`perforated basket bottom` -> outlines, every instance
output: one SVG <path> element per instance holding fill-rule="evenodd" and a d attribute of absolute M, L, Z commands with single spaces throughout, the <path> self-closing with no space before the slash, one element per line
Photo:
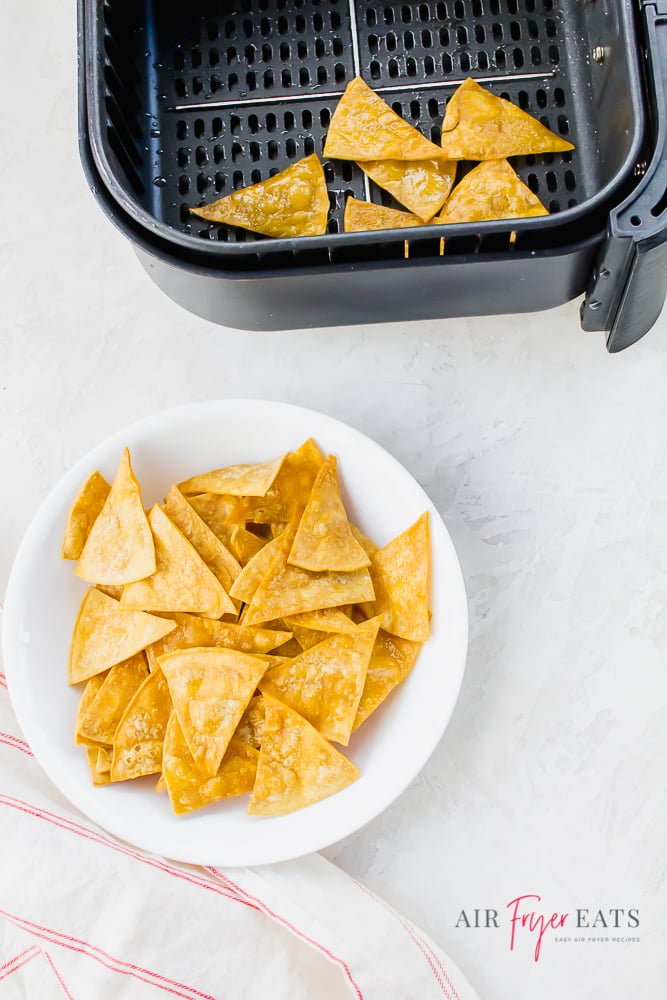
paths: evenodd
<path fill-rule="evenodd" d="M 553 214 L 582 203 L 599 189 L 598 153 L 579 20 L 583 4 L 567 3 L 567 18 L 559 0 L 425 0 L 419 3 L 327 0 L 240 0 L 236 4 L 191 2 L 186 12 L 148 2 L 143 21 L 128 19 L 128 0 L 110 0 L 105 7 L 106 92 L 107 138 L 136 198 L 162 223 L 207 241 L 252 242 L 263 238 L 232 227 L 206 224 L 191 215 L 189 209 L 266 178 L 311 152 L 321 153 L 331 115 L 346 84 L 358 73 L 403 117 L 435 142 L 439 141 L 446 102 L 459 82 L 471 75 L 538 118 L 543 124 L 575 143 L 574 153 L 516 158 L 512 164 Z M 341 232 L 345 199 L 351 195 L 398 207 L 389 195 L 369 182 L 352 162 L 323 161 L 331 202 L 329 233 Z"/>

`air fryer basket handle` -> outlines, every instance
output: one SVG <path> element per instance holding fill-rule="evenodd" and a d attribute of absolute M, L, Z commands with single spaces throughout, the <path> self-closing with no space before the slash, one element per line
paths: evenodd
<path fill-rule="evenodd" d="M 607 349 L 611 352 L 621 351 L 641 338 L 652 326 L 660 313 L 667 294 L 667 0 L 647 0 L 642 4 L 645 24 L 646 72 L 654 136 L 653 154 L 643 179 L 630 196 L 611 212 L 606 237 L 581 310 L 582 328 L 587 331 L 607 331 Z"/>

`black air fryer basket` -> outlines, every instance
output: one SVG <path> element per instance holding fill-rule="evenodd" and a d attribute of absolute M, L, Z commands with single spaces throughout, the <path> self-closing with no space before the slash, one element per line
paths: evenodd
<path fill-rule="evenodd" d="M 581 316 L 584 330 L 607 331 L 607 348 L 616 352 L 640 338 L 659 316 L 667 287 L 667 0 L 390 0 L 190 0 L 187 4 L 150 0 L 80 0 L 80 149 L 90 185 L 109 217 L 131 239 L 142 264 L 165 292 L 190 310 L 215 321 L 247 329 L 276 329 L 536 310 L 558 305 L 586 292 Z M 344 200 L 351 195 L 398 207 L 351 162 L 324 161 L 332 208 L 326 236 L 271 240 L 231 227 L 207 224 L 188 209 L 265 178 L 314 151 L 320 155 L 331 115 L 346 85 L 359 74 L 403 117 L 438 143 L 446 102 L 461 81 L 471 76 L 576 144 L 574 152 L 513 158 L 514 168 L 551 211 L 549 217 L 364 233 L 343 233 Z"/>

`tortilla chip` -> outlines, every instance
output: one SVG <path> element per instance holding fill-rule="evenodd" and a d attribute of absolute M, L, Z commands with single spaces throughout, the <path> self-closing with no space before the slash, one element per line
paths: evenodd
<path fill-rule="evenodd" d="M 137 689 L 149 674 L 144 652 L 139 652 L 129 659 L 111 668 L 82 719 L 78 729 L 79 735 L 85 740 L 111 745 L 114 734 L 126 707 Z"/>
<path fill-rule="evenodd" d="M 93 746 L 87 746 L 86 751 L 89 769 L 94 786 L 106 785 L 110 783 L 110 775 L 108 770 L 102 772 L 98 766 L 98 756 L 100 748 Z"/>
<path fill-rule="evenodd" d="M 192 756 L 203 778 L 215 777 L 230 740 L 267 666 L 265 658 L 218 647 L 196 647 L 189 649 L 175 651 L 159 658 L 158 663 L 168 682 L 176 713 Z"/>
<path fill-rule="evenodd" d="M 112 755 L 113 751 L 111 746 L 106 747 L 100 747 L 97 751 L 97 770 L 99 774 L 110 774 Z"/>
<path fill-rule="evenodd" d="M 259 750 L 261 745 L 265 719 L 264 701 L 260 694 L 251 699 L 234 733 L 234 737 Z"/>
<path fill-rule="evenodd" d="M 125 587 L 121 600 L 121 607 L 131 609 L 194 612 L 207 617 L 218 618 L 228 611 L 231 602 L 221 583 L 208 567 L 194 547 L 156 503 L 150 512 L 149 520 L 155 541 L 157 568 L 153 576 Z"/>
<path fill-rule="evenodd" d="M 495 160 L 511 156 L 565 151 L 574 149 L 573 144 L 552 132 L 531 116 L 509 101 L 496 96 L 471 79 L 467 79 L 457 89 L 447 103 L 441 143 L 444 154 L 451 160 Z"/>
<path fill-rule="evenodd" d="M 524 184 L 506 160 L 492 160 L 481 163 L 467 174 L 456 187 L 442 211 L 434 221 L 438 223 L 470 222 L 531 217 L 549 215 L 548 211 L 533 192 Z"/>
<path fill-rule="evenodd" d="M 211 221 L 237 226 L 272 237 L 288 237 L 322 235 L 326 232 L 329 199 L 323 167 L 317 155 L 313 154 L 298 161 L 279 173 L 265 180 L 234 192 L 209 205 L 189 210 L 194 214 Z"/>
<path fill-rule="evenodd" d="M 236 518 L 237 510 L 240 501 L 238 497 L 228 496 L 212 493 L 204 493 L 188 496 L 188 501 L 200 517 L 227 548 L 232 551 L 231 538 L 233 530 L 237 523 Z"/>
<path fill-rule="evenodd" d="M 234 581 L 241 571 L 241 566 L 222 542 L 199 516 L 175 485 L 169 491 L 163 510 L 196 550 L 227 593 Z M 239 608 L 229 599 L 226 613 L 237 614 Z"/>
<path fill-rule="evenodd" d="M 360 545 L 353 537 L 340 493 L 337 474 L 337 462 L 335 456 L 329 455 L 320 469 L 313 484 L 309 499 L 298 526 L 295 538 L 287 561 L 292 565 L 316 572 L 328 571 L 339 572 L 350 572 L 370 565 L 370 560 Z"/>
<path fill-rule="evenodd" d="M 179 489 L 184 495 L 204 493 L 222 494 L 237 496 L 250 496 L 263 497 L 271 487 L 285 459 L 285 454 L 275 459 L 261 463 L 230 466 L 195 476 L 179 484 Z"/>
<path fill-rule="evenodd" d="M 267 543 L 266 539 L 261 538 L 238 524 L 232 528 L 230 540 L 230 548 L 233 552 L 241 565 L 245 566 L 260 550 Z"/>
<path fill-rule="evenodd" d="M 103 506 L 88 535 L 75 570 L 76 574 L 86 581 L 97 584 L 123 585 L 145 578 L 155 572 L 156 562 L 153 540 L 143 507 L 140 486 L 133 473 L 129 451 L 125 448 L 114 482 Z"/>
<path fill-rule="evenodd" d="M 122 595 L 123 587 L 119 586 L 105 585 L 97 584 L 96 588 L 104 594 L 119 602 Z"/>
<path fill-rule="evenodd" d="M 356 539 L 370 558 L 373 554 L 378 551 L 378 546 L 362 533 L 358 527 L 351 523 L 350 526 L 355 539 Z"/>
<path fill-rule="evenodd" d="M 324 608 L 374 599 L 374 592 L 368 568 L 347 573 L 339 572 L 314 573 L 288 564 L 287 560 L 296 532 L 296 520 L 271 545 L 275 545 L 268 569 L 244 613 L 244 625 L 255 625 L 272 619 Z"/>
<path fill-rule="evenodd" d="M 344 216 L 344 232 L 353 232 L 372 231 L 419 226 L 423 224 L 421 219 L 412 214 L 373 203 L 359 200 L 353 197 L 349 197 L 346 202 Z"/>
<path fill-rule="evenodd" d="M 308 439 L 294 452 L 288 453 L 276 479 L 264 498 L 258 499 L 247 497 L 241 502 L 239 513 L 244 520 L 262 524 L 271 524 L 275 528 L 290 521 L 296 510 L 303 510 L 307 503 L 313 483 L 324 459 L 313 439 Z"/>
<path fill-rule="evenodd" d="M 300 647 L 301 651 L 305 651 L 323 640 L 325 636 L 322 632 L 298 626 L 293 626 L 293 632 L 294 638 Z"/>
<path fill-rule="evenodd" d="M 129 658 L 174 629 L 176 623 L 139 611 L 124 610 L 119 602 L 108 597 L 95 588 L 90 588 L 85 596 L 76 621 L 70 652 L 69 669 L 69 684 L 77 684 Z"/>
<path fill-rule="evenodd" d="M 428 222 L 439 210 L 445 202 L 453 186 L 457 169 L 457 162 L 441 159 L 417 161 L 385 160 L 362 162 L 357 164 L 377 185 L 390 193 L 402 205 L 424 222 Z"/>
<path fill-rule="evenodd" d="M 360 776 L 359 770 L 342 754 L 328 743 L 318 731 L 288 706 L 269 696 L 264 696 L 266 718 L 254 787 L 248 808 L 248 815 L 265 816 L 276 816 L 285 814 L 315 803 L 345 788 Z"/>
<path fill-rule="evenodd" d="M 119 781 L 161 772 L 163 745 L 167 724 L 172 707 L 168 686 L 162 672 L 158 670 L 150 674 L 136 691 L 126 708 L 114 735 L 111 769 L 111 781 Z"/>
<path fill-rule="evenodd" d="M 356 634 L 357 627 L 349 615 L 341 608 L 330 608 L 291 616 L 285 620 L 286 626 L 290 628 L 296 627 L 326 633 L 343 633 Z"/>
<path fill-rule="evenodd" d="M 316 728 L 325 738 L 346 745 L 349 741 L 365 681 L 366 674 L 379 626 L 379 620 L 375 619 L 357 627 L 356 634 L 336 634 L 324 639 L 300 655 L 268 670 L 260 683 L 260 690 L 280 700 L 295 710 Z"/>
<path fill-rule="evenodd" d="M 381 627 L 392 634 L 418 642 L 426 641 L 429 636 L 428 586 L 429 568 L 429 533 L 428 512 L 424 512 L 412 526 L 391 541 L 372 557 L 372 577 L 376 595 L 374 610 L 381 620 Z"/>
<path fill-rule="evenodd" d="M 361 161 L 394 160 L 430 160 L 443 158 L 442 151 L 397 114 L 359 76 L 349 82 L 333 114 L 327 133 L 323 153 L 324 157 Z"/>
<path fill-rule="evenodd" d="M 361 725 L 384 700 L 392 690 L 402 682 L 414 666 L 422 644 L 394 636 L 380 629 L 371 656 L 362 693 L 353 726 L 353 731 Z"/>
<path fill-rule="evenodd" d="M 81 724 L 88 710 L 107 675 L 106 673 L 103 673 L 94 675 L 87 681 L 80 698 L 75 725 L 75 744 L 90 744 L 89 740 L 82 738 L 80 732 Z"/>
<path fill-rule="evenodd" d="M 156 669 L 158 657 L 175 650 L 196 647 L 213 646 L 229 648 L 244 652 L 265 654 L 287 642 L 292 636 L 292 632 L 283 630 L 243 626 L 199 617 L 182 613 L 174 613 L 173 618 L 177 627 L 170 633 L 147 648 L 146 653 L 150 669 Z"/>
<path fill-rule="evenodd" d="M 278 539 L 274 539 L 262 547 L 259 551 L 246 565 L 235 581 L 230 591 L 233 597 L 246 603 L 251 601 L 259 585 L 268 571 L 277 548 L 280 543 Z"/>
<path fill-rule="evenodd" d="M 163 750 L 163 777 L 175 815 L 182 815 L 217 801 L 251 791 L 254 784 L 257 766 L 258 751 L 240 740 L 232 738 L 216 774 L 208 778 L 203 778 L 192 757 L 175 712 L 173 712 L 168 723 Z"/>
<path fill-rule="evenodd" d="M 75 500 L 69 515 L 62 544 L 61 553 L 63 559 L 79 559 L 93 524 L 102 510 L 111 489 L 107 481 L 98 471 L 94 471 L 85 482 Z"/>

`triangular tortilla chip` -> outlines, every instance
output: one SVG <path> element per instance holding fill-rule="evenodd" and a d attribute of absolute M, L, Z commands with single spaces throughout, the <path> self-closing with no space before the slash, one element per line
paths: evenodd
<path fill-rule="evenodd" d="M 112 746 L 106 746 L 104 747 L 99 747 L 97 753 L 97 771 L 101 774 L 110 774 L 113 752 Z"/>
<path fill-rule="evenodd" d="M 419 226 L 423 224 L 421 219 L 412 214 L 370 202 L 359 200 L 353 197 L 348 197 L 345 207 L 344 218 L 344 232 L 376 231 L 381 230 Z"/>
<path fill-rule="evenodd" d="M 150 510 L 149 521 L 155 542 L 157 569 L 153 576 L 125 587 L 121 600 L 121 607 L 135 609 L 162 611 L 178 611 L 198 613 L 206 617 L 219 618 L 229 610 L 230 599 L 222 586 L 195 549 L 157 504 Z"/>
<path fill-rule="evenodd" d="M 265 723 L 255 782 L 248 809 L 248 815 L 265 816 L 276 816 L 285 814 L 315 803 L 345 788 L 360 776 L 359 770 L 302 717 L 283 703 L 269 696 L 264 696 Z"/>
<path fill-rule="evenodd" d="M 443 210 L 434 221 L 438 223 L 473 222 L 549 215 L 548 211 L 533 192 L 524 184 L 506 160 L 492 160 L 481 163 L 467 174 L 455 188 Z"/>
<path fill-rule="evenodd" d="M 314 482 L 306 507 L 299 523 L 288 561 L 292 565 L 316 572 L 328 571 L 339 572 L 350 572 L 370 565 L 370 560 L 352 534 L 339 489 L 337 473 L 337 462 L 335 456 L 329 455 L 320 469 Z"/>
<path fill-rule="evenodd" d="M 276 540 L 269 567 L 245 611 L 243 620 L 245 625 L 259 624 L 273 619 L 327 607 L 334 607 L 359 601 L 373 600 L 374 592 L 368 568 L 347 573 L 337 572 L 314 573 L 288 564 L 287 560 L 296 531 L 296 519 Z"/>
<path fill-rule="evenodd" d="M 293 626 L 293 633 L 294 637 L 303 652 L 309 649 L 313 646 L 324 640 L 325 636 L 322 632 L 298 626 Z"/>
<path fill-rule="evenodd" d="M 119 602 L 105 595 L 95 588 L 90 588 L 86 594 L 78 614 L 71 645 L 69 665 L 69 684 L 77 684 L 127 659 L 176 628 L 174 622 L 153 616 L 142 611 L 130 611 L 123 609 Z"/>
<path fill-rule="evenodd" d="M 121 718 L 132 696 L 148 675 L 148 668 L 144 652 L 139 652 L 129 659 L 112 667 L 81 720 L 78 730 L 79 734 L 84 740 L 111 745 L 114 735 Z"/>
<path fill-rule="evenodd" d="M 172 613 L 177 627 L 166 636 L 149 646 L 145 651 L 151 671 L 157 667 L 157 658 L 177 649 L 208 646 L 215 646 L 229 648 L 244 652 L 265 654 L 289 641 L 292 635 L 291 631 L 245 626 L 208 619 L 182 613 Z"/>
<path fill-rule="evenodd" d="M 143 507 L 140 486 L 133 473 L 128 448 L 124 452 L 110 492 L 88 535 L 75 571 L 78 576 L 89 582 L 97 584 L 123 585 L 148 577 L 155 571 L 156 561 L 153 539 Z"/>
<path fill-rule="evenodd" d="M 86 715 L 88 710 L 108 673 L 103 673 L 94 675 L 87 681 L 80 698 L 75 725 L 75 740 L 76 744 L 91 744 L 89 740 L 82 738 L 80 731 L 81 724 Z"/>
<path fill-rule="evenodd" d="M 238 560 L 241 566 L 245 566 L 259 551 L 267 543 L 267 539 L 262 538 L 240 525 L 235 525 L 232 529 L 230 539 L 230 548 L 233 552 Z"/>
<path fill-rule="evenodd" d="M 218 578 L 227 594 L 234 580 L 241 573 L 241 566 L 228 549 L 199 516 L 175 485 L 167 496 L 164 507 L 165 513 L 197 551 L 211 571 Z M 238 614 L 238 607 L 230 599 L 225 613 Z"/>
<path fill-rule="evenodd" d="M 127 706 L 114 735 L 111 769 L 111 781 L 119 781 L 161 772 L 163 745 L 167 724 L 172 707 L 168 686 L 161 670 L 150 673 L 137 690 Z"/>
<path fill-rule="evenodd" d="M 457 89 L 447 103 L 441 142 L 443 153 L 451 160 L 493 160 L 512 156 L 565 151 L 574 149 L 573 144 L 552 132 L 531 116 L 509 101 L 496 96 L 471 79 L 467 79 Z"/>
<path fill-rule="evenodd" d="M 374 606 L 374 614 L 380 617 L 381 627 L 392 634 L 418 642 L 426 641 L 429 636 L 428 586 L 429 572 L 429 535 L 428 512 L 424 512 L 412 526 L 391 541 L 373 556 L 371 572 L 376 595 Z"/>
<path fill-rule="evenodd" d="M 237 523 L 236 514 L 240 501 L 238 497 L 209 493 L 203 493 L 194 495 L 188 495 L 188 501 L 200 517 L 228 549 L 232 550 L 231 541 L 232 532 Z"/>
<path fill-rule="evenodd" d="M 265 719 L 264 701 L 260 694 L 251 699 L 234 733 L 234 737 L 259 750 L 261 745 Z"/>
<path fill-rule="evenodd" d="M 356 634 L 357 624 L 340 608 L 329 608 L 291 616 L 285 620 L 285 624 L 290 628 L 296 627 L 326 633 L 341 633 Z"/>
<path fill-rule="evenodd" d="M 380 629 L 371 656 L 362 693 L 353 726 L 353 732 L 381 704 L 391 691 L 403 681 L 413 667 L 422 645 L 390 634 Z"/>
<path fill-rule="evenodd" d="M 110 782 L 110 774 L 108 769 L 102 771 L 99 767 L 99 759 L 100 748 L 93 746 L 87 746 L 86 751 L 89 768 L 93 784 L 96 786 L 108 785 Z"/>
<path fill-rule="evenodd" d="M 62 559 L 79 559 L 93 524 L 102 510 L 111 489 L 107 481 L 98 471 L 94 471 L 85 482 L 74 502 L 68 518 L 61 550 Z"/>
<path fill-rule="evenodd" d="M 232 586 L 230 592 L 233 597 L 246 603 L 251 601 L 259 585 L 268 571 L 275 553 L 280 543 L 278 539 L 274 539 L 264 545 L 252 559 L 246 565 Z"/>
<path fill-rule="evenodd" d="M 230 740 L 267 666 L 266 658 L 217 647 L 196 647 L 191 649 L 174 651 L 160 658 L 158 663 L 168 682 L 176 713 L 192 756 L 203 777 L 214 777 Z"/>
<path fill-rule="evenodd" d="M 326 232 L 329 199 L 323 167 L 316 154 L 312 154 L 298 161 L 274 176 L 248 187 L 235 191 L 213 203 L 190 211 L 207 220 L 237 226 L 272 237 L 291 237 L 321 235 Z"/>
<path fill-rule="evenodd" d="M 344 745 L 348 744 L 364 685 L 369 662 L 379 627 L 379 621 L 375 619 L 357 627 L 356 634 L 336 634 L 324 639 L 300 655 L 268 670 L 260 683 L 260 690 L 279 699 L 299 713 L 326 738 Z"/>
<path fill-rule="evenodd" d="M 232 738 L 216 774 L 208 778 L 203 778 L 192 757 L 175 712 L 173 712 L 168 723 L 163 750 L 163 777 L 175 815 L 182 815 L 217 801 L 251 791 L 254 784 L 259 753 L 256 749 L 237 739 Z"/>
<path fill-rule="evenodd" d="M 357 164 L 377 185 L 390 193 L 402 205 L 424 222 L 431 220 L 445 202 L 453 186 L 457 169 L 457 162 L 440 159 L 417 161 L 385 160 L 362 162 Z"/>
<path fill-rule="evenodd" d="M 314 480 L 324 460 L 322 454 L 313 440 L 308 438 L 296 451 L 288 453 L 276 479 L 264 498 L 260 499 L 245 497 L 240 504 L 239 513 L 243 520 L 263 524 L 275 524 L 290 521 L 295 511 L 305 508 Z"/>
<path fill-rule="evenodd" d="M 323 153 L 325 157 L 358 161 L 394 160 L 429 160 L 442 158 L 442 151 L 397 114 L 359 76 L 348 82 L 346 89 L 335 109 L 328 129 Z"/>
<path fill-rule="evenodd" d="M 230 466 L 195 476 L 179 484 L 180 491 L 185 495 L 207 493 L 241 496 L 252 496 L 263 497 L 271 487 L 285 459 L 285 454 L 275 459 L 260 463 Z"/>

